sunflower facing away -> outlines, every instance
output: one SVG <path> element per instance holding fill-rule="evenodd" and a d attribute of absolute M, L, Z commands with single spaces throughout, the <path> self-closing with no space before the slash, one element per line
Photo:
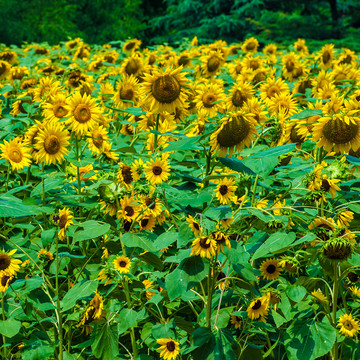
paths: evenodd
<path fill-rule="evenodd" d="M 261 274 L 264 279 L 269 280 L 273 280 L 278 279 L 282 270 L 277 259 L 268 259 L 264 261 L 263 261 L 260 267 Z"/>
<path fill-rule="evenodd" d="M 216 197 L 220 202 L 223 206 L 231 202 L 236 200 L 236 197 L 235 192 L 237 188 L 237 186 L 235 186 L 235 181 L 233 178 L 229 178 L 229 179 L 225 177 L 225 178 L 221 179 L 218 185 L 215 190 Z"/>
<path fill-rule="evenodd" d="M 151 74 L 145 74 L 143 78 L 144 82 L 141 85 L 141 92 L 144 103 L 149 107 L 151 112 L 160 113 L 166 111 L 170 113 L 176 113 L 176 108 L 181 109 L 187 106 L 186 104 L 187 94 L 186 88 L 187 86 L 187 80 L 184 73 L 181 73 L 182 69 L 182 66 L 176 69 L 168 68 L 161 72 L 156 70 Z"/>
<path fill-rule="evenodd" d="M 60 163 L 64 160 L 64 156 L 69 152 L 68 148 L 69 142 L 70 137 L 68 131 L 64 129 L 63 125 L 54 121 L 51 121 L 46 124 L 43 129 L 39 129 L 35 139 L 35 149 L 39 151 L 34 156 L 38 163 L 43 162 L 47 164 L 53 164 Z"/>
<path fill-rule="evenodd" d="M 341 327 L 340 328 L 339 332 L 344 335 L 348 337 L 352 337 L 360 330 L 359 321 L 355 318 L 353 318 L 351 314 L 343 314 L 345 315 L 340 315 L 339 321 L 338 322 L 337 327 Z"/>
<path fill-rule="evenodd" d="M 25 166 L 29 166 L 31 163 L 31 159 L 30 150 L 22 144 L 18 138 L 15 138 L 9 142 L 4 139 L 4 144 L 0 144 L 1 154 L 1 158 L 8 160 L 11 165 L 12 170 L 22 170 Z"/>
<path fill-rule="evenodd" d="M 161 346 L 156 350 L 160 352 L 160 357 L 164 358 L 166 360 L 172 360 L 176 359 L 177 355 L 178 355 L 180 350 L 179 346 L 179 342 L 176 341 L 169 338 L 168 339 L 164 338 L 160 338 L 162 339 L 156 339 L 157 343 L 161 345 Z"/>
<path fill-rule="evenodd" d="M 0 252 L 0 272 L 5 272 L 11 275 L 16 275 L 20 268 L 21 260 L 16 259 L 12 258 L 12 255 L 18 250 L 14 249 L 9 252 L 8 253 L 3 251 Z"/>
<path fill-rule="evenodd" d="M 113 262 L 113 263 L 115 270 L 119 271 L 119 273 L 128 273 L 130 269 L 131 265 L 131 262 L 129 258 L 125 256 L 118 256 Z"/>
<path fill-rule="evenodd" d="M 216 254 L 217 244 L 215 240 L 215 239 L 208 237 L 204 236 L 195 239 L 192 244 L 192 250 L 190 254 L 190 256 L 195 255 L 200 255 L 201 257 L 205 257 L 210 258 Z"/>

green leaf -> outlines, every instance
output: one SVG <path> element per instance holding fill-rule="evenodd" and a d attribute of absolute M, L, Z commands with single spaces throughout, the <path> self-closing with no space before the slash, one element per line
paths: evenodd
<path fill-rule="evenodd" d="M 313 359 L 317 359 L 322 356 L 330 352 L 335 342 L 337 332 L 325 316 L 322 322 L 315 322 L 309 327 L 312 333 L 316 344 L 313 356 Z"/>
<path fill-rule="evenodd" d="M 180 230 L 178 234 L 177 245 L 178 248 L 182 248 L 186 246 L 190 241 L 194 240 L 194 235 L 189 225 L 189 224 L 184 222 L 180 227 Z"/>
<path fill-rule="evenodd" d="M 296 238 L 296 234 L 294 232 L 286 233 L 278 232 L 271 235 L 255 252 L 252 258 L 252 261 L 265 256 L 269 254 L 275 254 L 291 245 Z"/>
<path fill-rule="evenodd" d="M 0 95 L 2 95 L 13 90 L 14 88 L 10 85 L 5 85 L 1 88 L 0 89 Z"/>
<path fill-rule="evenodd" d="M 286 154 L 290 152 L 295 148 L 296 144 L 285 144 L 287 145 L 283 145 L 275 147 L 270 148 L 250 156 L 252 158 L 260 158 L 265 157 L 278 156 Z"/>
<path fill-rule="evenodd" d="M 286 289 L 286 293 L 291 300 L 295 302 L 299 302 L 302 301 L 304 297 L 307 293 L 307 291 L 303 286 L 299 285 L 288 285 Z"/>
<path fill-rule="evenodd" d="M 3 196 L 1 197 L 0 198 L 0 218 L 3 217 L 21 217 L 31 215 L 35 215 L 36 213 L 33 208 L 34 207 L 29 206 L 26 206 L 21 203 L 21 201 L 16 198 L 12 197 L 7 197 Z"/>
<path fill-rule="evenodd" d="M 300 113 L 292 115 L 290 118 L 291 119 L 304 119 L 308 118 L 312 116 L 318 115 L 322 115 L 322 110 L 318 109 L 304 109 L 306 110 L 302 110 Z"/>
<path fill-rule="evenodd" d="M 130 247 L 138 247 L 144 250 L 146 250 L 152 252 L 156 252 L 157 250 L 154 246 L 153 242 L 146 238 L 142 233 L 137 234 L 129 233 L 129 232 L 122 235 L 121 240 L 125 246 Z"/>
<path fill-rule="evenodd" d="M 118 326 L 117 324 L 118 335 L 122 334 L 130 328 L 136 326 L 137 322 L 137 312 L 134 310 L 126 308 L 125 308 L 120 311 L 118 318 Z"/>
<path fill-rule="evenodd" d="M 78 229 L 81 228 L 84 230 L 77 230 L 74 235 L 75 241 L 82 241 L 96 238 L 105 234 L 109 231 L 110 227 L 110 224 L 101 224 L 98 222 L 93 220 L 89 220 L 79 225 Z"/>
<path fill-rule="evenodd" d="M 67 292 L 63 299 L 62 304 L 63 311 L 66 311 L 70 309 L 75 306 L 76 302 L 77 301 L 82 298 L 89 296 L 97 289 L 98 283 L 97 281 L 84 281 L 86 282 L 76 284 Z"/>
<path fill-rule="evenodd" d="M 140 259 L 146 263 L 152 266 L 156 269 L 160 271 L 163 269 L 164 265 L 161 259 L 156 255 L 152 253 L 149 252 L 145 252 L 147 253 L 140 255 L 135 256 Z"/>
<path fill-rule="evenodd" d="M 117 356 L 119 352 L 118 343 L 118 338 L 110 326 L 108 322 L 105 322 L 101 325 L 97 326 L 95 331 L 93 335 L 94 341 L 91 346 L 94 355 L 98 358 L 104 360 L 113 360 Z"/>
<path fill-rule="evenodd" d="M 232 210 L 230 206 L 221 206 L 219 207 L 211 208 L 204 213 L 204 217 L 205 216 L 216 221 L 223 219 L 231 218 L 232 214 Z"/>
<path fill-rule="evenodd" d="M 217 160 L 224 164 L 227 167 L 238 172 L 243 172 L 250 175 L 256 175 L 256 173 L 254 172 L 248 167 L 240 160 L 235 158 L 234 159 L 225 157 L 218 157 Z"/>
<path fill-rule="evenodd" d="M 168 294 L 170 301 L 172 301 L 185 293 L 205 278 L 209 270 L 209 266 L 208 262 L 204 262 L 200 256 L 191 256 L 191 257 L 184 259 L 174 271 L 165 277 L 165 284 Z"/>
<path fill-rule="evenodd" d="M 158 250 L 164 249 L 173 243 L 178 239 L 178 233 L 173 231 L 168 231 L 163 233 L 157 237 L 154 243 L 154 247 Z"/>
<path fill-rule="evenodd" d="M 294 242 L 292 245 L 293 246 L 301 244 L 305 242 L 313 241 L 316 237 L 317 236 L 313 233 L 310 232 L 308 233 L 304 236 Z"/>
<path fill-rule="evenodd" d="M 270 174 L 277 165 L 279 161 L 277 156 L 257 157 L 256 154 L 248 157 L 243 160 L 246 166 L 247 166 L 254 171 L 253 172 L 258 174 L 262 177 L 264 178 Z"/>
<path fill-rule="evenodd" d="M 41 239 L 43 247 L 45 248 L 50 245 L 51 245 L 53 241 L 55 236 L 56 230 L 54 227 L 53 229 L 47 230 L 42 231 L 41 234 Z"/>
<path fill-rule="evenodd" d="M 31 343 L 31 347 L 30 349 L 26 348 L 22 353 L 22 359 L 25 360 L 48 360 L 54 353 L 54 347 L 44 342 L 40 341 L 36 341 L 36 342 Z"/>
<path fill-rule="evenodd" d="M 9 318 L 10 319 L 8 319 L 4 321 L 0 320 L 0 334 L 5 335 L 3 336 L 8 337 L 10 338 L 14 336 L 19 333 L 21 326 L 21 322 L 17 320 Z"/>
<path fill-rule="evenodd" d="M 194 150 L 201 150 L 202 148 L 201 146 L 197 145 L 197 142 L 201 139 L 202 135 L 201 136 L 191 137 L 190 137 L 176 141 L 170 142 L 168 146 L 164 149 L 165 152 L 170 151 L 178 151 L 187 150 L 185 151 Z"/>

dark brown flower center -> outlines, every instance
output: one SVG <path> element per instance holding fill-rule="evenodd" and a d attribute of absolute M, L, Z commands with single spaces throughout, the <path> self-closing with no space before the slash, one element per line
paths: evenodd
<path fill-rule="evenodd" d="M 124 209 L 126 215 L 130 217 L 132 217 L 133 216 L 135 212 L 133 208 L 134 207 L 128 206 L 127 205 Z"/>
<path fill-rule="evenodd" d="M 56 104 L 53 109 L 54 114 L 57 118 L 61 118 L 67 115 L 68 112 L 69 111 L 64 108 L 64 104 Z"/>
<path fill-rule="evenodd" d="M 122 100 L 132 100 L 134 97 L 134 91 L 131 87 L 127 87 L 125 86 L 121 88 L 119 93 L 121 101 Z"/>
<path fill-rule="evenodd" d="M 172 352 L 174 351 L 176 347 L 174 342 L 172 341 L 171 341 L 166 344 L 167 350 Z"/>
<path fill-rule="evenodd" d="M 16 163 L 20 163 L 21 162 L 23 157 L 22 152 L 17 148 L 13 148 L 9 154 L 9 156 L 10 160 Z"/>
<path fill-rule="evenodd" d="M 257 300 L 253 306 L 252 305 L 252 310 L 258 310 L 261 306 L 262 304 L 260 300 Z"/>
<path fill-rule="evenodd" d="M 212 56 L 208 61 L 207 64 L 207 69 L 209 73 L 216 72 L 219 68 L 221 64 L 221 63 L 220 59 L 216 56 Z"/>
<path fill-rule="evenodd" d="M 134 48 L 135 46 L 135 42 L 129 42 L 125 47 L 126 50 L 130 50 Z"/>
<path fill-rule="evenodd" d="M 211 245 L 210 242 L 209 242 L 207 237 L 202 237 L 201 239 L 200 237 L 200 241 L 199 243 L 202 248 L 206 249 L 210 248 Z"/>
<path fill-rule="evenodd" d="M 345 144 L 349 142 L 354 139 L 357 135 L 358 131 L 358 124 L 350 121 L 348 125 L 343 121 L 339 119 L 331 119 L 324 125 L 323 129 L 323 133 L 326 139 L 331 142 L 337 144 Z"/>
<path fill-rule="evenodd" d="M 220 194 L 224 196 L 225 195 L 228 193 L 228 186 L 226 185 L 221 185 L 219 189 Z"/>
<path fill-rule="evenodd" d="M 80 123 L 85 123 L 91 120 L 91 113 L 89 107 L 85 104 L 81 104 L 77 105 L 74 111 L 74 116 L 76 121 L 77 121 Z"/>
<path fill-rule="evenodd" d="M 133 180 L 132 172 L 131 171 L 131 167 L 127 165 L 123 165 L 122 167 L 121 174 L 122 172 L 123 181 L 127 184 L 131 184 L 131 183 Z"/>
<path fill-rule="evenodd" d="M 125 72 L 129 75 L 133 75 L 137 73 L 139 69 L 139 63 L 136 59 L 132 58 L 131 58 L 126 65 L 125 70 Z"/>
<path fill-rule="evenodd" d="M 65 226 L 67 222 L 68 219 L 66 214 L 65 214 L 61 215 L 61 216 L 59 220 L 59 225 L 60 229 L 66 228 L 65 227 Z"/>
<path fill-rule="evenodd" d="M 329 181 L 326 179 L 322 179 L 322 184 L 321 189 L 327 192 L 328 191 L 329 191 L 331 187 Z"/>
<path fill-rule="evenodd" d="M 44 148 L 47 153 L 51 155 L 58 153 L 58 150 L 59 152 L 61 146 L 58 137 L 55 135 L 51 135 L 47 137 L 44 142 Z"/>
<path fill-rule="evenodd" d="M 155 99 L 161 103 L 171 103 L 175 101 L 179 96 L 181 91 L 181 87 L 179 82 L 174 76 L 170 75 L 162 75 L 157 78 L 154 82 L 152 86 L 152 93 Z"/>
<path fill-rule="evenodd" d="M 126 267 L 127 263 L 126 262 L 122 260 L 122 261 L 119 262 L 119 266 L 122 267 Z"/>
<path fill-rule="evenodd" d="M 211 93 L 207 93 L 203 95 L 202 100 L 204 107 L 209 108 L 213 107 L 216 104 L 213 104 L 217 99 L 216 95 Z"/>
<path fill-rule="evenodd" d="M 159 166 L 154 166 L 152 170 L 154 175 L 159 176 L 163 171 L 161 167 Z"/>
<path fill-rule="evenodd" d="M 341 325 L 344 325 L 342 326 L 348 330 L 353 330 L 353 325 L 351 321 L 347 320 Z"/>
<path fill-rule="evenodd" d="M 276 273 L 275 272 L 276 270 L 276 266 L 272 264 L 271 263 L 268 267 L 267 265 L 266 271 L 270 274 Z"/>
<path fill-rule="evenodd" d="M 245 95 L 244 96 L 240 90 L 236 90 L 233 95 L 231 100 L 232 100 L 233 105 L 237 107 L 241 107 L 247 99 L 247 97 Z"/>
<path fill-rule="evenodd" d="M 286 65 L 285 65 L 288 72 L 292 72 L 293 71 L 295 67 L 295 63 L 292 61 L 290 60 L 286 62 Z"/>
<path fill-rule="evenodd" d="M 200 227 L 198 223 L 194 221 L 193 223 L 193 227 L 197 230 L 200 230 Z"/>
<path fill-rule="evenodd" d="M 1 278 L 1 284 L 3 287 L 7 286 L 7 284 L 10 278 L 11 277 L 7 275 L 3 275 Z"/>
<path fill-rule="evenodd" d="M 149 219 L 147 218 L 143 219 L 141 221 L 141 227 L 144 227 L 142 228 L 146 227 L 149 222 Z"/>
<path fill-rule="evenodd" d="M 0 256 L 0 270 L 5 270 L 9 267 L 11 263 L 11 259 L 10 256 L 4 253 L 1 253 Z"/>
<path fill-rule="evenodd" d="M 221 131 L 217 134 L 217 140 L 221 147 L 231 147 L 240 144 L 249 134 L 250 130 L 250 126 L 248 122 L 241 116 L 237 116 L 232 118 L 232 120 L 225 124 Z"/>
<path fill-rule="evenodd" d="M 190 60 L 186 55 L 182 55 L 179 59 L 178 61 L 178 65 L 181 66 L 181 65 L 186 66 L 188 63 L 189 65 Z"/>
<path fill-rule="evenodd" d="M 94 130 L 92 134 L 92 137 L 93 143 L 96 147 L 96 148 L 100 149 L 102 147 L 104 140 L 103 141 L 103 136 L 100 131 L 96 130 Z"/>

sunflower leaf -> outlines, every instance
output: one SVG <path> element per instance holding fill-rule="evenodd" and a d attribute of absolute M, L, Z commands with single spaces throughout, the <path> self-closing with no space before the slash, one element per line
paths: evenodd
<path fill-rule="evenodd" d="M 96 329 L 93 335 L 94 341 L 91 346 L 93 353 L 97 358 L 105 360 L 113 360 L 117 356 L 119 352 L 118 343 L 118 339 L 108 322 L 104 322 L 104 323 L 96 327 Z"/>
<path fill-rule="evenodd" d="M 121 240 L 125 246 L 135 248 L 133 247 L 138 247 L 144 250 L 146 250 L 152 252 L 156 252 L 157 250 L 154 246 L 149 236 L 145 237 L 145 232 L 137 234 L 130 233 L 126 233 L 122 235 Z"/>
<path fill-rule="evenodd" d="M 10 338 L 14 336 L 19 333 L 21 326 L 21 322 L 17 320 L 8 318 L 10 319 L 8 319 L 4 321 L 0 320 L 0 334 Z"/>
<path fill-rule="evenodd" d="M 244 164 L 241 160 L 234 158 L 234 159 L 226 157 L 218 157 L 217 160 L 219 161 L 227 167 L 238 172 L 243 172 L 250 175 L 256 175 L 256 173 Z"/>
<path fill-rule="evenodd" d="M 63 311 L 66 311 L 74 307 L 77 301 L 82 298 L 89 296 L 96 290 L 98 286 L 98 282 L 96 281 L 85 281 L 87 282 L 75 284 L 66 294 L 63 299 L 62 304 Z"/>
<path fill-rule="evenodd" d="M 304 119 L 308 118 L 312 116 L 318 115 L 322 115 L 322 110 L 320 109 L 307 109 L 303 110 L 297 114 L 292 115 L 290 118 L 290 120 L 295 119 Z"/>

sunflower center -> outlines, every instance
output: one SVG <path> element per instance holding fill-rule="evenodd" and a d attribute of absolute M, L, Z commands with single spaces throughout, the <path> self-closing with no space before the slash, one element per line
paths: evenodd
<path fill-rule="evenodd" d="M 228 193 L 228 186 L 226 185 L 221 185 L 219 189 L 220 194 L 224 196 L 225 195 Z"/>
<path fill-rule="evenodd" d="M 200 227 L 198 223 L 194 221 L 193 224 L 193 225 L 196 230 L 200 230 Z"/>
<path fill-rule="evenodd" d="M 55 154 L 59 151 L 61 146 L 58 137 L 55 135 L 50 135 L 50 136 L 46 138 L 44 144 L 44 148 L 47 153 L 51 155 Z"/>
<path fill-rule="evenodd" d="M 260 306 L 262 305 L 260 300 L 257 300 L 253 306 L 252 305 L 252 310 L 257 310 L 262 307 Z"/>
<path fill-rule="evenodd" d="M 159 166 L 154 166 L 152 170 L 154 175 L 155 175 L 159 176 L 162 172 L 163 171 L 161 167 Z"/>
<path fill-rule="evenodd" d="M 347 320 L 343 323 L 343 327 L 347 329 L 348 330 L 353 330 L 353 325 L 351 321 Z"/>
<path fill-rule="evenodd" d="M 290 136 L 291 141 L 294 143 L 301 143 L 303 142 L 303 138 L 302 137 L 298 135 L 297 130 L 295 126 L 294 125 L 291 129 Z"/>
<path fill-rule="evenodd" d="M 152 200 L 154 199 L 148 197 L 148 198 L 145 199 L 146 206 L 150 208 L 150 209 L 154 209 L 156 205 L 155 204 L 155 200 Z"/>
<path fill-rule="evenodd" d="M 93 137 L 92 136 L 93 143 L 96 147 L 96 148 L 100 149 L 102 146 L 104 141 L 103 138 L 102 134 L 97 130 L 95 130 L 92 135 Z"/>
<path fill-rule="evenodd" d="M 269 98 L 273 97 L 277 94 L 279 93 L 279 89 L 275 86 L 271 86 L 271 88 L 270 86 L 267 92 L 267 94 Z"/>
<path fill-rule="evenodd" d="M 14 162 L 19 163 L 22 161 L 23 155 L 22 157 L 22 152 L 17 148 L 13 148 L 9 155 L 10 160 Z"/>
<path fill-rule="evenodd" d="M 272 264 L 271 263 L 268 267 L 267 265 L 266 271 L 270 274 L 276 273 L 275 272 L 276 270 L 276 266 Z"/>
<path fill-rule="evenodd" d="M 7 68 L 6 64 L 5 63 L 1 63 L 0 66 L 0 75 L 4 74 L 6 72 Z"/>
<path fill-rule="evenodd" d="M 359 128 L 358 124 L 355 124 L 351 121 L 347 124 L 339 119 L 332 119 L 326 123 L 323 128 L 323 133 L 326 139 L 331 142 L 337 144 L 345 144 L 349 142 L 354 139 L 357 135 Z"/>
<path fill-rule="evenodd" d="M 58 118 L 61 118 L 67 115 L 68 111 L 62 106 L 65 104 L 56 104 L 53 110 L 54 115 Z"/>
<path fill-rule="evenodd" d="M 239 63 L 238 65 L 236 65 L 235 69 L 234 69 L 236 74 L 240 74 L 242 69 L 242 67 Z"/>
<path fill-rule="evenodd" d="M 210 242 L 208 242 L 208 238 L 206 237 L 202 237 L 204 238 L 201 238 L 199 243 L 202 248 L 206 249 L 210 248 L 211 244 L 210 246 Z"/>
<path fill-rule="evenodd" d="M 128 43 L 125 47 L 126 50 L 130 50 L 134 48 L 135 46 L 135 42 L 132 42 Z"/>
<path fill-rule="evenodd" d="M 124 209 L 126 215 L 130 217 L 132 217 L 133 216 L 135 212 L 133 208 L 134 207 L 128 206 L 127 205 Z"/>
<path fill-rule="evenodd" d="M 327 64 L 331 58 L 331 56 L 329 52 L 330 51 L 325 51 L 322 56 L 322 60 L 324 64 Z"/>
<path fill-rule="evenodd" d="M 120 99 L 123 100 L 132 100 L 134 97 L 134 92 L 132 88 L 128 87 L 122 87 L 120 90 Z"/>
<path fill-rule="evenodd" d="M 155 99 L 161 103 L 171 103 L 175 101 L 179 97 L 181 88 L 180 84 L 174 76 L 170 75 L 164 75 L 157 78 L 154 82 L 152 86 L 152 93 Z"/>
<path fill-rule="evenodd" d="M 1 284 L 4 288 L 6 286 L 8 281 L 10 278 L 11 277 L 7 275 L 3 275 L 1 278 Z"/>
<path fill-rule="evenodd" d="M 179 58 L 178 62 L 178 65 L 181 66 L 181 65 L 186 66 L 188 64 L 189 64 L 190 59 L 185 55 L 183 55 Z"/>
<path fill-rule="evenodd" d="M 91 120 L 91 113 L 89 107 L 85 104 L 81 104 L 77 105 L 74 112 L 74 116 L 77 122 L 78 121 L 80 123 L 85 123 Z"/>
<path fill-rule="evenodd" d="M 131 171 L 131 167 L 126 165 L 125 164 L 122 168 L 122 175 L 123 179 L 126 184 L 129 184 L 133 181 L 133 177 Z"/>
<path fill-rule="evenodd" d="M 253 70 L 255 70 L 259 68 L 260 64 L 257 60 L 251 60 L 249 64 L 249 67 Z"/>
<path fill-rule="evenodd" d="M 65 214 L 61 215 L 61 216 L 59 220 L 59 224 L 58 222 L 60 229 L 66 228 L 65 227 L 65 226 L 67 222 L 68 218 L 67 220 L 67 216 L 68 215 Z"/>
<path fill-rule="evenodd" d="M 321 189 L 327 192 L 329 191 L 331 187 L 329 181 L 326 179 L 322 179 L 322 184 Z"/>
<path fill-rule="evenodd" d="M 173 352 L 175 349 L 175 343 L 172 341 L 171 341 L 167 343 L 166 346 L 167 350 Z"/>
<path fill-rule="evenodd" d="M 292 72 L 293 71 L 295 67 L 295 63 L 292 61 L 290 60 L 286 62 L 286 68 L 288 72 Z"/>
<path fill-rule="evenodd" d="M 249 134 L 250 130 L 250 125 L 242 116 L 232 117 L 232 120 L 225 124 L 221 131 L 217 134 L 217 140 L 221 147 L 231 147 L 237 145 L 246 138 Z"/>
<path fill-rule="evenodd" d="M 207 69 L 210 73 L 214 72 L 218 70 L 221 64 L 219 57 L 213 56 L 208 60 L 207 65 Z"/>
<path fill-rule="evenodd" d="M 141 227 L 146 227 L 149 222 L 149 219 L 142 219 L 141 222 Z"/>
<path fill-rule="evenodd" d="M 233 95 L 231 100 L 232 100 L 233 105 L 236 107 L 241 107 L 243 104 L 247 99 L 248 98 L 244 95 L 242 93 L 240 90 L 236 90 Z"/>
<path fill-rule="evenodd" d="M 213 104 L 217 99 L 215 95 L 211 93 L 208 93 L 203 95 L 202 99 L 204 107 L 209 108 L 213 107 L 216 104 Z"/>
<path fill-rule="evenodd" d="M 133 75 L 137 73 L 139 69 L 139 65 L 137 61 L 135 59 L 131 58 L 128 62 L 125 68 L 125 72 L 129 75 Z"/>
<path fill-rule="evenodd" d="M 250 42 L 245 46 L 247 47 L 245 47 L 247 51 L 249 51 L 254 50 L 256 46 L 255 42 Z"/>
<path fill-rule="evenodd" d="M 4 270 L 8 268 L 9 267 L 11 263 L 11 259 L 10 256 L 4 253 L 0 254 L 0 270 Z"/>
<path fill-rule="evenodd" d="M 119 266 L 122 267 L 126 267 L 127 263 L 126 262 L 122 260 L 122 261 L 119 262 Z"/>

